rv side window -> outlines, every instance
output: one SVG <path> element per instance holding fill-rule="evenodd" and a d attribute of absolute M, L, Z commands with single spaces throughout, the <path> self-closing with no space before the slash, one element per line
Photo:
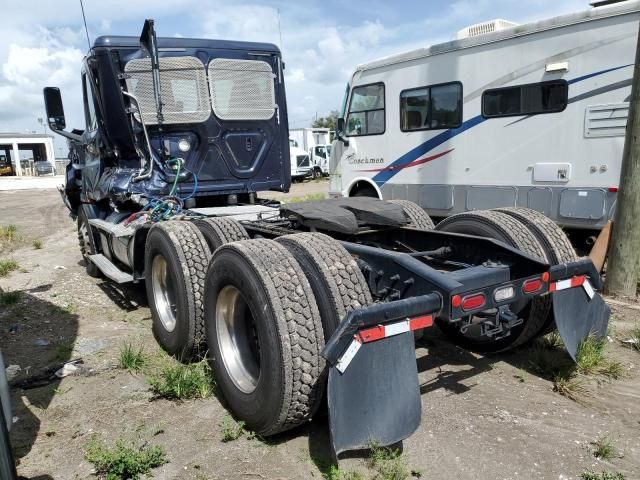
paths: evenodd
<path fill-rule="evenodd" d="M 566 108 L 568 99 L 568 83 L 564 80 L 555 80 L 545 82 L 488 90 L 483 93 L 482 102 L 482 108 L 483 116 L 487 118 L 560 112 Z"/>
<path fill-rule="evenodd" d="M 345 134 L 348 136 L 359 136 L 381 134 L 385 132 L 385 110 L 384 83 L 373 84 L 355 87 L 352 91 L 348 117 L 346 123 L 346 130 Z"/>
<path fill-rule="evenodd" d="M 400 105 L 401 127 L 402 131 L 458 128 L 462 121 L 462 85 L 458 82 L 450 83 L 402 91 L 400 95 Z"/>

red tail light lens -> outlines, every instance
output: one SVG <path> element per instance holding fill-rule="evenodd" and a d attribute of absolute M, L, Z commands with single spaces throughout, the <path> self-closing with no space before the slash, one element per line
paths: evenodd
<path fill-rule="evenodd" d="M 473 310 L 482 307 L 485 303 L 485 295 L 481 293 L 480 294 L 476 294 L 465 297 L 462 301 L 462 309 L 466 311 Z"/>
<path fill-rule="evenodd" d="M 539 291 L 542 287 L 544 282 L 540 279 L 532 279 L 524 282 L 523 287 L 523 292 L 528 294 L 533 293 Z"/>
<path fill-rule="evenodd" d="M 451 300 L 452 307 L 457 308 L 461 306 L 462 300 L 460 296 L 461 295 L 454 295 Z"/>

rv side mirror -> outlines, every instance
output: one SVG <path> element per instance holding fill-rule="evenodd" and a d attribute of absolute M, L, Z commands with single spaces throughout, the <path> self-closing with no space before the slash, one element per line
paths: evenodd
<path fill-rule="evenodd" d="M 336 132 L 336 138 L 341 141 L 344 145 L 348 147 L 349 145 L 349 141 L 343 137 L 344 129 L 345 125 L 344 118 L 339 118 L 337 119 Z"/>
<path fill-rule="evenodd" d="M 55 87 L 45 87 L 43 90 L 48 126 L 53 130 L 59 131 L 66 129 L 66 124 L 65 117 L 61 95 L 59 88 Z"/>

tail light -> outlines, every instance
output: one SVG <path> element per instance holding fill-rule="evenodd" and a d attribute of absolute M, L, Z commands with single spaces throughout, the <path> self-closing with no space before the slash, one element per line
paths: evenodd
<path fill-rule="evenodd" d="M 538 278 L 539 279 L 533 279 L 525 281 L 522 288 L 524 293 L 529 294 L 536 292 L 542 289 L 544 283 L 542 279 Z"/>
<path fill-rule="evenodd" d="M 485 295 L 481 293 L 477 294 L 473 294 L 462 299 L 461 305 L 463 310 L 468 311 L 476 309 L 482 307 L 485 303 Z"/>

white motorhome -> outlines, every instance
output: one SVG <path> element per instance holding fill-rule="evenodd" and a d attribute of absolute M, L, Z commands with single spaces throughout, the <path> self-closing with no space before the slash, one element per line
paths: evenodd
<path fill-rule="evenodd" d="M 314 166 L 313 171 L 313 177 L 318 177 L 329 174 L 329 159 L 331 148 L 330 133 L 330 129 L 326 128 L 300 128 L 289 130 L 289 138 L 295 142 L 295 146 L 299 147 L 306 151 L 309 155 L 311 163 Z"/>
<path fill-rule="evenodd" d="M 613 215 L 618 187 L 640 15 L 640 1 L 625 1 L 524 25 L 499 20 L 471 26 L 459 32 L 457 40 L 379 59 L 357 67 L 348 85 L 339 121 L 340 140 L 334 141 L 331 162 L 331 196 L 375 196 L 386 199 L 407 199 L 422 205 L 432 216 L 443 217 L 463 211 L 508 206 L 525 206 L 542 212 L 567 228 L 598 229 Z"/>

